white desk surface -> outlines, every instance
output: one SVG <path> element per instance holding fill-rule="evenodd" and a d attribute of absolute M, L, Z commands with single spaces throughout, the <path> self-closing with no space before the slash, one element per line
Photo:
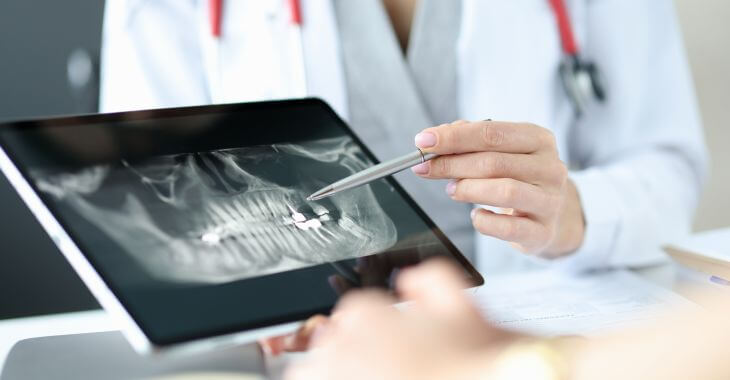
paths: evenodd
<path fill-rule="evenodd" d="M 103 310 L 59 314 L 34 317 L 13 319 L 0 321 L 0 372 L 1 374 L 5 358 L 14 344 L 21 340 L 29 338 L 56 335 L 108 331 L 117 330 Z M 668 289 L 677 290 L 690 285 L 697 285 L 702 279 L 697 277 L 693 277 L 680 267 L 672 263 L 635 270 L 633 271 L 645 279 Z M 279 360 L 273 360 L 275 366 L 283 365 Z"/>
<path fill-rule="evenodd" d="M 0 321 L 0 373 L 1 373 L 5 358 L 15 343 L 24 339 L 46 336 L 107 331 L 112 331 L 117 329 L 103 310 L 89 311 L 12 319 Z M 638 271 L 641 276 L 668 288 L 673 288 L 676 284 L 674 267 L 670 265 L 648 268 Z M 280 360 L 272 360 L 279 366 L 283 365 Z"/>
<path fill-rule="evenodd" d="M 117 330 L 103 310 L 68 313 L 24 318 L 11 319 L 0 321 L 0 374 L 7 355 L 14 344 L 21 340 L 36 337 L 82 333 L 109 331 Z"/>

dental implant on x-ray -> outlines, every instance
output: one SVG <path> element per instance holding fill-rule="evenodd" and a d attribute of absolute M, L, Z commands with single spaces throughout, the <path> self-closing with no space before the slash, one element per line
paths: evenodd
<path fill-rule="evenodd" d="M 397 242 L 396 228 L 376 199 L 370 186 L 362 186 L 321 201 L 309 202 L 305 199 L 313 190 L 325 184 L 326 180 L 316 180 L 317 173 L 337 172 L 333 178 L 349 175 L 368 166 L 368 162 L 351 139 L 344 137 L 293 144 L 281 144 L 162 156 L 139 162 L 121 162 L 117 165 L 94 166 L 72 173 L 45 175 L 39 170 L 32 174 L 40 190 L 51 194 L 101 230 L 157 279 L 185 283 L 222 283 L 351 258 L 361 257 L 386 250 Z"/>

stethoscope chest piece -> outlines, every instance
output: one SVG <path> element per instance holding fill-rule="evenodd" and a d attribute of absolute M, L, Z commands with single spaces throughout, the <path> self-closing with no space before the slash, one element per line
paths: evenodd
<path fill-rule="evenodd" d="M 583 115 L 593 100 L 601 102 L 605 101 L 606 96 L 602 76 L 597 66 L 591 62 L 582 61 L 578 56 L 566 56 L 559 68 L 561 80 L 568 97 L 573 105 L 577 116 Z"/>
<path fill-rule="evenodd" d="M 564 58 L 560 65 L 559 71 L 561 80 L 567 95 L 574 107 L 575 113 L 579 117 L 585 113 L 593 100 L 603 102 L 606 97 L 604 82 L 597 66 L 592 62 L 582 59 L 579 49 L 570 21 L 567 8 L 564 0 L 548 0 L 555 16 L 561 41 Z"/>

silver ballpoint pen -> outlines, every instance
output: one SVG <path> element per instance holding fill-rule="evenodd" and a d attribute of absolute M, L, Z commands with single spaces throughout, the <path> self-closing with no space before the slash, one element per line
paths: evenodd
<path fill-rule="evenodd" d="M 425 162 L 439 156 L 434 153 L 425 153 L 418 149 L 416 151 L 388 161 L 379 164 L 366 169 L 333 183 L 315 192 L 306 199 L 312 201 L 321 199 L 342 191 L 363 185 L 381 178 L 389 176 L 411 167 Z"/>

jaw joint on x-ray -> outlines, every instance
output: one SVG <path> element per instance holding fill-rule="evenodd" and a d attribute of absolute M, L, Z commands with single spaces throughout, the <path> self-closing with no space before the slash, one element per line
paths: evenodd
<path fill-rule="evenodd" d="M 349 138 L 336 138 L 295 144 L 281 144 L 155 157 L 144 162 L 90 167 L 75 173 L 47 176 L 35 174 L 38 187 L 68 205 L 84 218 L 100 229 L 156 278 L 180 283 L 221 283 L 377 253 L 394 245 L 397 240 L 395 225 L 378 203 L 370 186 L 363 186 L 320 201 L 306 202 L 306 196 L 323 183 L 302 177 L 292 180 L 301 165 L 310 165 L 310 172 L 338 170 L 345 176 L 367 167 L 368 162 L 358 155 L 359 150 Z M 275 168 L 278 162 L 280 168 L 295 165 L 283 171 L 288 176 L 285 181 L 261 168 Z"/>

